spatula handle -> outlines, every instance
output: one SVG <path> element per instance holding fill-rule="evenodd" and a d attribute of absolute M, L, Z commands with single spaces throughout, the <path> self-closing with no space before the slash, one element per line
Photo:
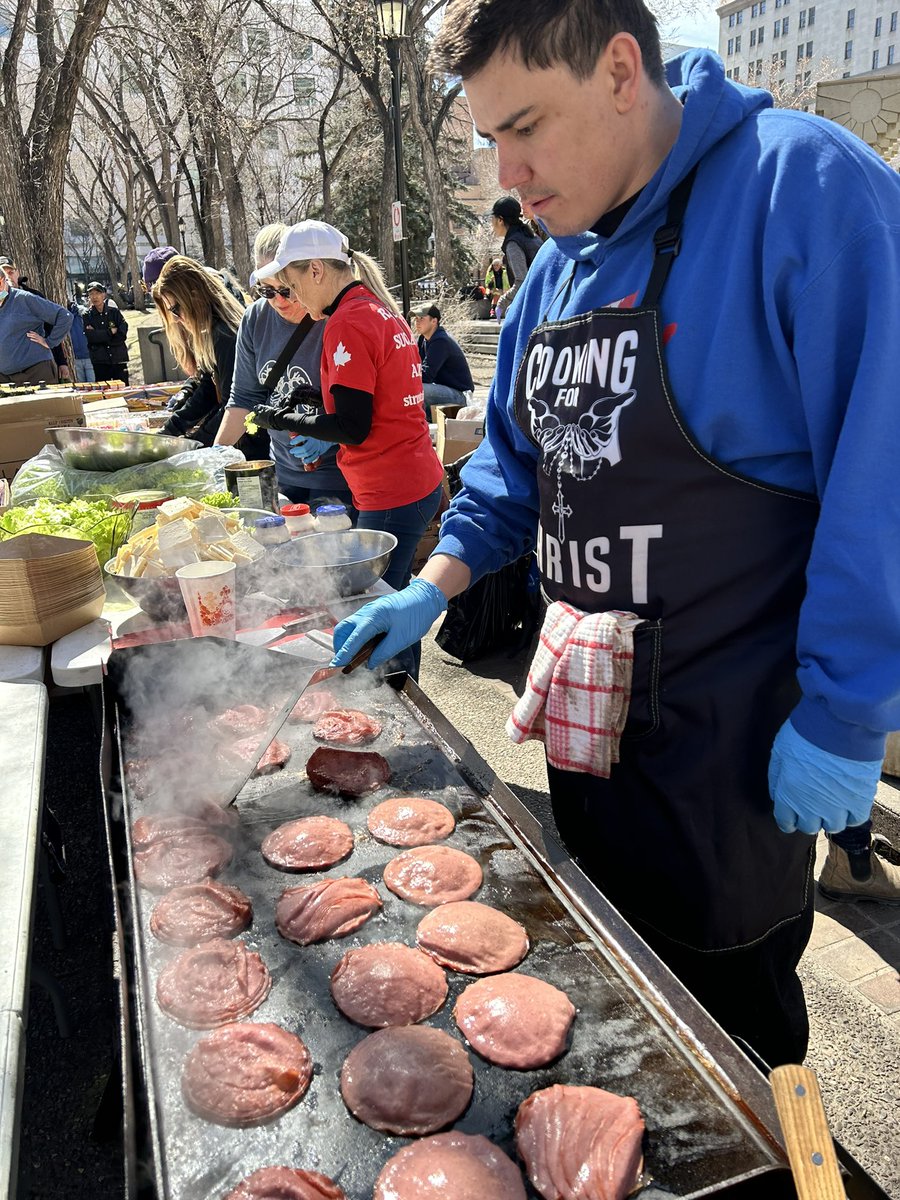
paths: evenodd
<path fill-rule="evenodd" d="M 812 1070 L 799 1065 L 783 1065 L 771 1071 L 770 1081 L 799 1200 L 847 1200 L 845 1194 L 817 1079 Z"/>
<path fill-rule="evenodd" d="M 348 674 L 358 667 L 367 662 L 371 655 L 384 638 L 388 635 L 382 631 L 362 646 L 348 663 L 341 668 L 343 674 Z"/>

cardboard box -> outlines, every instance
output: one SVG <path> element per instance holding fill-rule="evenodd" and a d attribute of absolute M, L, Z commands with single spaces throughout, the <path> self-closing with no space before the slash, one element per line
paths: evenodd
<path fill-rule="evenodd" d="M 10 482 L 20 466 L 39 452 L 48 443 L 47 428 L 85 425 L 81 393 L 47 391 L 0 399 L 0 473 Z"/>
<path fill-rule="evenodd" d="M 446 465 L 453 462 L 474 450 L 484 436 L 484 420 L 460 420 L 448 414 L 448 410 L 458 411 L 463 406 L 449 405 L 434 405 L 432 411 L 436 418 L 437 429 L 436 440 L 436 450 L 441 462 Z"/>

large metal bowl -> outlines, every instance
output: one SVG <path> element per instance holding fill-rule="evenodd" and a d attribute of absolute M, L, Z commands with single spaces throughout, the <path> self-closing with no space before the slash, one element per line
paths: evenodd
<path fill-rule="evenodd" d="M 380 531 L 351 529 L 342 531 L 315 533 L 301 536 L 274 548 L 267 557 L 266 564 L 274 577 L 267 590 L 276 589 L 278 595 L 300 604 L 364 592 L 384 574 L 397 543 L 396 536 Z"/>
<path fill-rule="evenodd" d="M 200 441 L 154 433 L 130 432 L 73 427 L 47 428 L 46 433 L 60 451 L 66 466 L 76 469 L 99 472 L 107 472 L 166 459 L 180 453 L 200 448 Z"/>
<path fill-rule="evenodd" d="M 114 557 L 103 565 L 104 574 L 115 582 L 151 619 L 161 622 L 183 622 L 187 620 L 187 613 L 181 593 L 179 582 L 175 576 L 148 578 L 128 576 L 114 571 Z M 239 596 L 255 587 L 256 575 L 264 559 L 252 564 L 238 565 L 236 572 L 236 588 Z M 251 530 L 256 519 L 274 514 L 270 512 L 246 508 L 221 510 L 241 517 L 246 527 Z"/>

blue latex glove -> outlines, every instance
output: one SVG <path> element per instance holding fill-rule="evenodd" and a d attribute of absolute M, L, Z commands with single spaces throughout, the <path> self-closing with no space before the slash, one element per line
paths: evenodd
<path fill-rule="evenodd" d="M 334 444 L 329 442 L 307 437 L 303 435 L 297 435 L 291 438 L 289 453 L 294 457 L 299 459 L 305 464 L 310 464 L 319 460 Z"/>
<path fill-rule="evenodd" d="M 882 766 L 881 760 L 873 762 L 846 759 L 815 746 L 799 734 L 788 720 L 781 728 L 775 739 L 770 760 L 768 779 L 776 823 L 783 832 L 818 833 L 821 828 L 830 833 L 839 832 L 848 826 L 859 825 L 869 818 Z"/>
<path fill-rule="evenodd" d="M 388 632 L 386 636 L 373 653 L 367 664 L 370 669 L 382 664 L 422 638 L 434 622 L 447 608 L 447 599 L 437 585 L 422 579 L 414 579 L 405 589 L 371 602 L 337 625 L 333 634 L 335 653 L 330 666 L 345 666 L 358 650 L 379 633 Z"/>

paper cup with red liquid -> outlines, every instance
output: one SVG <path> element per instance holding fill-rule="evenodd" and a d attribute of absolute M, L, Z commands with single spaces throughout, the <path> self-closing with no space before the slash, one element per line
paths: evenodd
<path fill-rule="evenodd" d="M 236 564 L 214 561 L 205 561 L 187 565 L 178 569 L 176 574 L 187 611 L 191 630 L 193 636 L 213 636 L 236 639 L 235 600 Z"/>

